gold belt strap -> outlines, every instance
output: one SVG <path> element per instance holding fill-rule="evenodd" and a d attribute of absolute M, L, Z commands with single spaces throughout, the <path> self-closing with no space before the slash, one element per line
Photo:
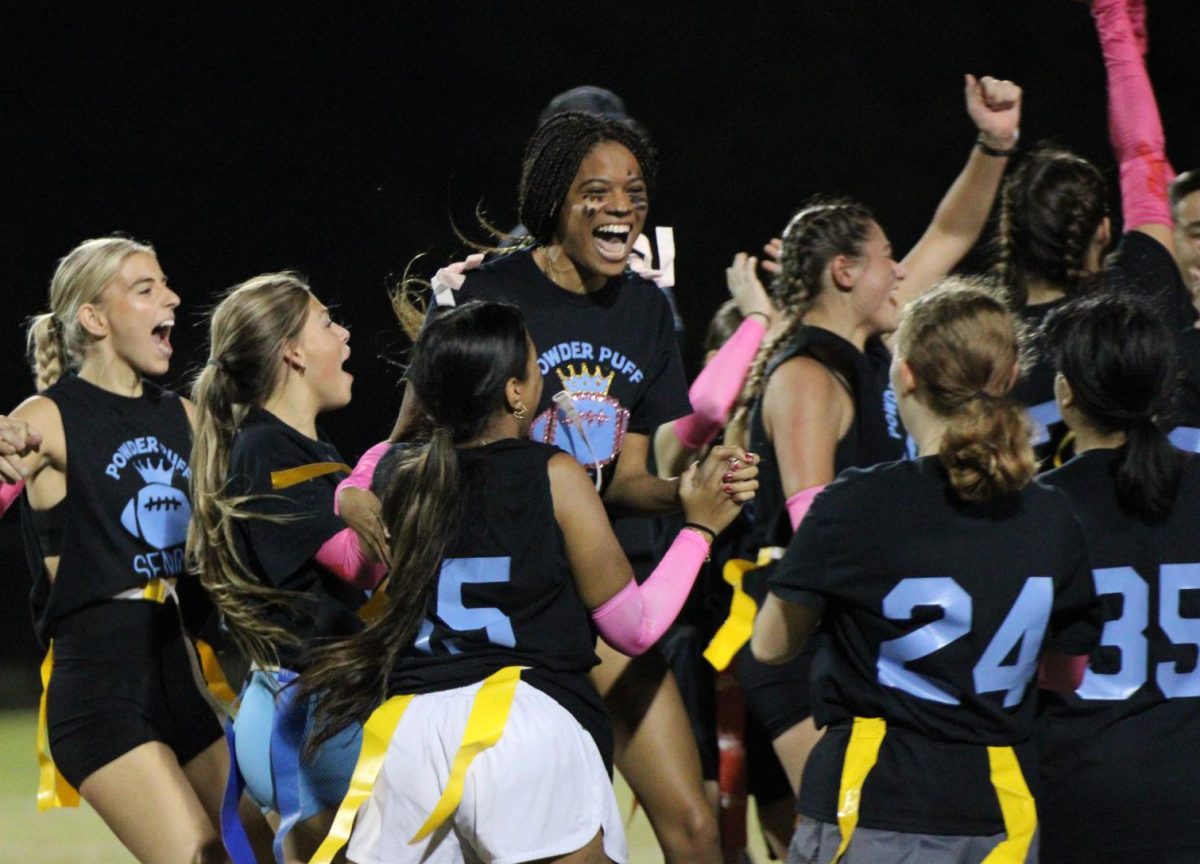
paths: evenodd
<path fill-rule="evenodd" d="M 991 781 L 996 792 L 1005 825 L 1006 838 L 991 851 L 981 864 L 1025 864 L 1037 826 L 1037 816 L 1035 802 L 1025 781 L 1013 748 L 1006 746 L 995 747 L 989 746 L 988 751 Z"/>
<path fill-rule="evenodd" d="M 845 754 L 839 792 L 837 817 L 840 836 L 840 844 L 830 864 L 837 864 L 847 849 L 858 821 L 862 790 L 865 780 L 875 765 L 887 728 L 885 719 L 855 717 L 853 723 L 852 730 Z"/>
<path fill-rule="evenodd" d="M 225 707 L 222 713 L 233 717 L 233 707 L 238 697 L 229 684 L 213 648 L 205 640 L 195 639 L 194 643 L 202 679 L 209 694 Z"/>
<path fill-rule="evenodd" d="M 37 811 L 44 811 L 57 807 L 78 807 L 80 802 L 79 792 L 70 785 L 57 769 L 49 750 L 47 719 L 47 694 L 53 666 L 53 639 L 41 666 L 42 693 L 40 698 L 37 731 L 37 755 L 39 766 L 39 784 L 37 794 Z"/>
<path fill-rule="evenodd" d="M 277 491 L 288 488 L 311 479 L 339 472 L 349 474 L 353 471 L 350 466 L 344 463 L 330 462 L 320 462 L 307 464 L 288 469 L 271 472 L 272 489 Z"/>
<path fill-rule="evenodd" d="M 724 565 L 722 577 L 733 589 L 729 615 L 715 634 L 702 655 L 718 671 L 724 671 L 738 652 L 751 638 L 757 607 L 755 600 L 744 590 L 744 579 L 746 574 L 766 566 L 779 558 L 780 547 L 763 547 L 759 552 L 755 563 L 745 559 L 731 559 Z"/>
<path fill-rule="evenodd" d="M 509 666 L 501 669 L 484 680 L 474 698 L 461 743 L 455 755 L 444 791 L 427 820 L 409 842 L 416 843 L 426 838 L 449 818 L 461 801 L 468 769 L 476 756 L 499 741 L 505 727 L 517 684 L 523 667 Z M 308 864 L 330 864 L 336 854 L 348 841 L 358 810 L 370 795 L 396 729 L 414 694 L 391 697 L 374 711 L 364 726 L 362 747 L 345 797 L 339 808 L 330 831 Z"/>

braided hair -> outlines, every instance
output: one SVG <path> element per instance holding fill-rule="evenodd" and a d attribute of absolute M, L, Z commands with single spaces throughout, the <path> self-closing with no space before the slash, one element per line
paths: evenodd
<path fill-rule="evenodd" d="M 996 241 L 996 270 L 1004 282 L 1012 309 L 1021 308 L 1027 302 L 1029 281 L 1040 280 L 1062 289 L 1068 296 L 1076 296 L 1095 288 L 1099 277 L 1089 269 L 1087 257 L 1094 236 L 1107 213 L 1105 181 L 1099 170 L 1088 160 L 1060 147 L 1042 146 L 1030 153 L 1006 180 L 1002 193 L 999 229 Z"/>
<path fill-rule="evenodd" d="M 598 143 L 613 141 L 628 148 L 637 161 L 647 188 L 648 198 L 653 199 L 657 166 L 656 153 L 645 131 L 632 120 L 621 120 L 580 112 L 567 112 L 552 116 L 539 127 L 527 144 L 519 187 L 519 217 L 537 244 L 546 245 L 552 242 L 558 221 L 559 212 L 582 161 Z"/>
<path fill-rule="evenodd" d="M 824 275 L 829 262 L 839 254 L 855 258 L 862 256 L 874 218 L 868 208 L 851 198 L 812 198 L 791 218 L 782 236 L 781 269 L 768 288 L 772 300 L 788 325 L 776 338 L 764 342 L 753 361 L 730 424 L 730 441 L 742 440 L 746 429 L 749 406 L 762 395 L 766 382 L 766 371 L 773 357 L 790 342 L 802 325 L 803 316 L 812 308 L 824 287 Z"/>

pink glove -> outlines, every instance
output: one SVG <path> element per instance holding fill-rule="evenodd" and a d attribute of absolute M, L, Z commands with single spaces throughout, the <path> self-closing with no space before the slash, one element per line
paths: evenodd
<path fill-rule="evenodd" d="M 379 461 L 386 454 L 392 443 L 388 441 L 381 441 L 363 453 L 350 475 L 338 484 L 335 490 L 334 509 L 335 514 L 340 515 L 339 500 L 340 493 L 346 488 L 370 489 L 372 478 Z"/>
<path fill-rule="evenodd" d="M 6 483 L 0 486 L 0 518 L 4 515 L 10 507 L 19 497 L 25 486 L 25 482 L 23 480 L 17 483 Z"/>
<path fill-rule="evenodd" d="M 369 562 L 363 553 L 357 534 L 351 528 L 344 528 L 326 541 L 318 550 L 313 559 L 323 568 L 349 584 L 362 589 L 374 589 L 386 574 L 388 569 L 385 564 Z"/>
<path fill-rule="evenodd" d="M 787 499 L 786 505 L 789 515 L 793 531 L 797 530 L 802 520 L 810 508 L 816 496 L 828 485 L 824 484 L 799 491 Z"/>

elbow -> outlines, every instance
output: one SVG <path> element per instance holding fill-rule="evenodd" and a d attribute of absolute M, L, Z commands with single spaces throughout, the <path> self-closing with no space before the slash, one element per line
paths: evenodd
<path fill-rule="evenodd" d="M 779 665 L 788 661 L 796 652 L 788 652 L 782 640 L 774 639 L 760 627 L 755 627 L 750 642 L 751 654 L 758 662 L 769 665 Z"/>

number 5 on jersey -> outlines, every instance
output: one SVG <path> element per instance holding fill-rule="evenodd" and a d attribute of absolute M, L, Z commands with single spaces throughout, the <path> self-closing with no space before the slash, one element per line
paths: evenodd
<path fill-rule="evenodd" d="M 971 596 L 953 579 L 946 576 L 902 579 L 883 600 L 883 613 L 887 618 L 897 621 L 911 620 L 917 607 L 938 607 L 944 612 L 941 618 L 924 625 L 901 637 L 882 642 L 877 663 L 878 681 L 884 686 L 893 687 L 919 698 L 951 705 L 960 705 L 960 700 L 929 677 L 909 668 L 907 664 L 936 652 L 969 633 L 972 625 L 973 609 Z M 1004 708 L 1019 704 L 1033 675 L 1053 606 L 1053 583 L 1051 577 L 1029 577 L 1015 602 L 974 667 L 972 676 L 975 689 L 978 694 L 1004 691 Z M 1012 663 L 1005 663 L 1015 649 L 1018 653 Z"/>
<path fill-rule="evenodd" d="M 506 583 L 511 581 L 511 557 L 497 557 L 448 558 L 443 561 L 437 584 L 437 617 L 445 628 L 461 633 L 483 630 L 489 643 L 509 648 L 516 647 L 515 635 L 510 618 L 498 608 L 485 606 L 467 606 L 463 597 L 464 586 L 491 583 Z M 423 653 L 462 653 L 464 640 L 455 637 L 436 639 L 434 622 L 426 618 L 422 623 L 413 646 Z M 436 650 L 431 643 L 437 641 L 444 651 Z"/>

